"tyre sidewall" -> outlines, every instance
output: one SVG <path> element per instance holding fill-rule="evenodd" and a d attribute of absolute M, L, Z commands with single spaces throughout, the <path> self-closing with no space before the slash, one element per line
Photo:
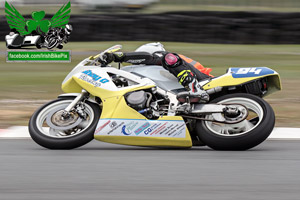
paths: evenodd
<path fill-rule="evenodd" d="M 241 135 L 233 136 L 224 136 L 216 134 L 210 131 L 207 127 L 204 121 L 197 122 L 197 133 L 200 138 L 205 144 L 214 149 L 219 150 L 246 150 L 256 146 L 265 140 L 271 133 L 274 127 L 275 121 L 275 117 L 274 112 L 270 105 L 261 98 L 250 94 L 231 94 L 227 95 L 214 99 L 209 103 L 216 103 L 226 99 L 238 97 L 247 98 L 253 100 L 259 104 L 263 110 L 264 113 L 263 118 L 259 125 L 252 130 L 247 133 Z"/>

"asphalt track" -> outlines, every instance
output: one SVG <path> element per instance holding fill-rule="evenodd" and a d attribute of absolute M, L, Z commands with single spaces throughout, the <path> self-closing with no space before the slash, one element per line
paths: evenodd
<path fill-rule="evenodd" d="M 214 200 L 218 199 L 227 200 L 251 200 L 256 199 L 269 200 L 287 200 L 292 199 L 299 200 L 300 196 L 300 140 L 269 140 L 252 150 L 241 152 L 226 152 L 214 151 L 206 147 L 200 147 L 189 149 L 163 149 L 136 147 L 108 144 L 95 141 L 79 149 L 62 151 L 58 150 L 48 150 L 38 146 L 30 139 L 1 139 L 0 144 L 0 200 L 34 200 L 53 199 L 87 200 L 92 199 L 103 200 L 120 199 L 124 200 L 163 199 L 201 199 Z"/>

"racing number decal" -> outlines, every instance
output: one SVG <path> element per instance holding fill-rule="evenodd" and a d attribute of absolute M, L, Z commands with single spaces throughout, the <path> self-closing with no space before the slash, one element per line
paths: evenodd
<path fill-rule="evenodd" d="M 270 74 L 274 74 L 275 72 L 275 71 L 266 67 L 252 67 L 248 68 L 230 68 L 231 73 L 234 78 L 240 78 L 255 77 L 262 76 Z"/>
<path fill-rule="evenodd" d="M 253 73 L 257 75 L 259 75 L 262 70 L 263 69 L 251 68 L 241 68 L 235 73 L 238 74 L 244 74 Z"/>

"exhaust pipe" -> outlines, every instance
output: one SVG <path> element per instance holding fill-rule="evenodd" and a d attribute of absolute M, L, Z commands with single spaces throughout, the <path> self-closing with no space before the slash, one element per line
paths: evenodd
<path fill-rule="evenodd" d="M 206 91 L 209 95 L 222 91 L 222 88 L 224 87 L 218 86 L 217 87 L 210 89 L 206 90 Z"/>

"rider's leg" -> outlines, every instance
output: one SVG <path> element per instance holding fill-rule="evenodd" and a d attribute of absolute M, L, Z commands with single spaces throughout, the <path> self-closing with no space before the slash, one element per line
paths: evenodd
<path fill-rule="evenodd" d="M 191 97 L 200 97 L 201 101 L 207 102 L 208 100 L 209 102 L 209 96 L 205 90 L 201 87 L 197 80 L 195 75 L 189 70 L 184 70 L 176 76 L 178 79 L 180 84 L 183 85 L 187 90 L 188 88 Z"/>
<path fill-rule="evenodd" d="M 167 69 L 174 75 L 178 78 L 179 83 L 185 87 L 187 90 L 188 88 L 191 97 L 200 97 L 201 101 L 205 102 L 209 100 L 209 96 L 205 90 L 200 86 L 198 82 L 198 78 L 195 72 L 195 69 L 183 60 L 176 54 L 172 53 L 167 53 L 163 58 L 162 62 L 164 67 Z M 204 75 L 203 73 L 203 77 L 206 77 L 205 73 Z M 197 74 L 201 73 L 200 75 L 202 75 L 202 73 L 200 72 Z"/>

